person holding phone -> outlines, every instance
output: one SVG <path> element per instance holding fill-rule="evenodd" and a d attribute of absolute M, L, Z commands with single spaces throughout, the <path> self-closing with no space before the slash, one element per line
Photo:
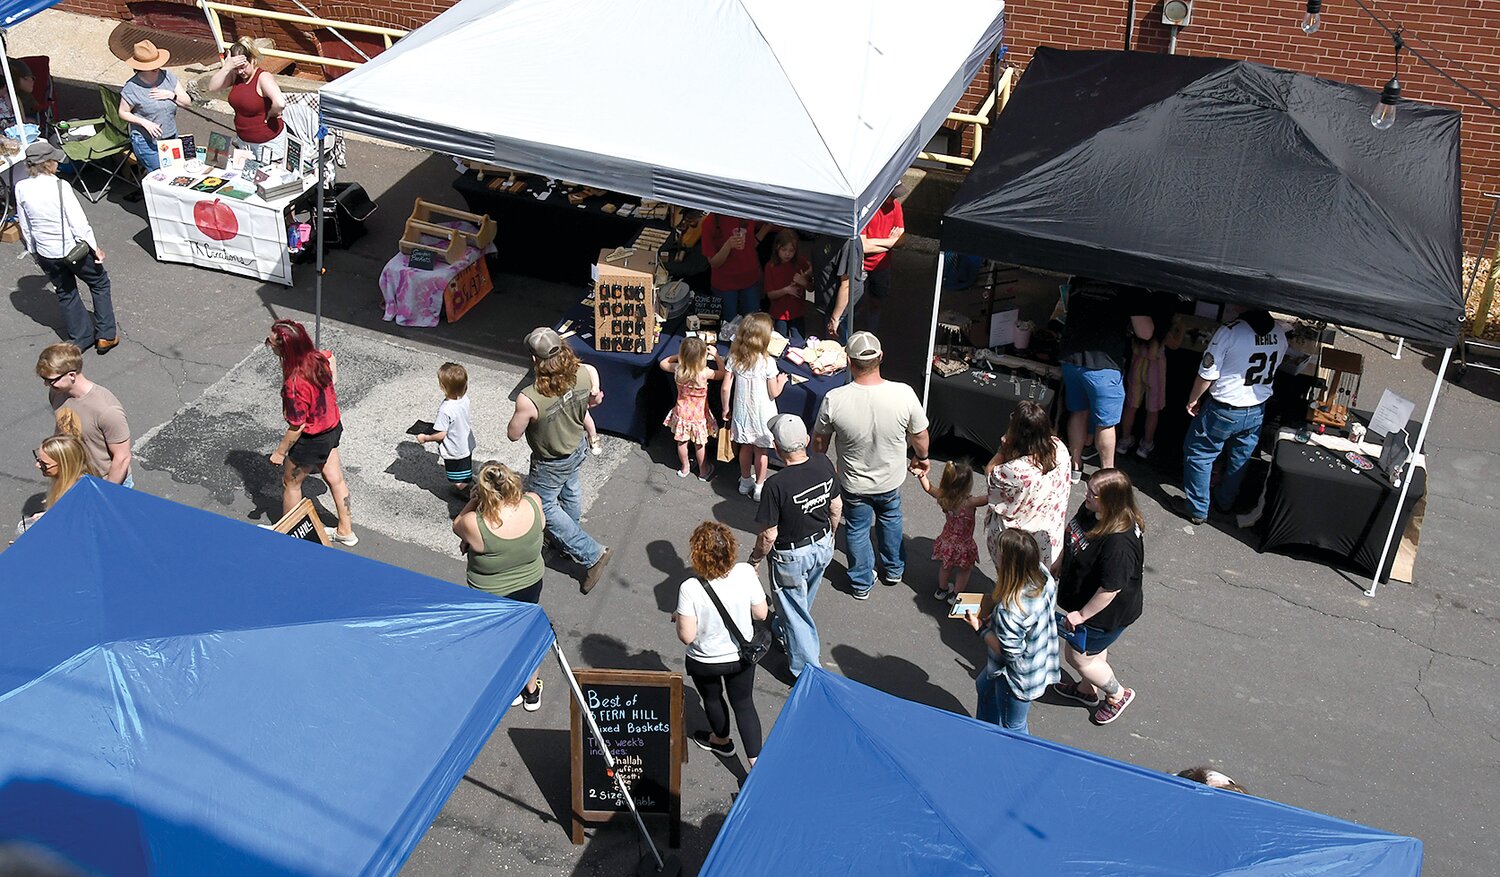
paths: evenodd
<path fill-rule="evenodd" d="M 1108 649 L 1142 613 L 1142 586 L 1144 563 L 1143 522 L 1129 477 L 1118 469 L 1101 469 L 1087 482 L 1085 504 L 1067 524 L 1057 598 L 1064 659 L 1080 676 L 1080 680 L 1064 679 L 1049 687 L 1059 696 L 1093 707 L 1092 720 L 1101 725 L 1112 723 L 1135 699 L 1136 691 L 1121 685 L 1108 661 Z"/>
<path fill-rule="evenodd" d="M 1043 565 L 1037 541 L 1028 533 L 1018 529 L 1009 529 L 999 534 L 996 581 L 991 597 L 993 607 L 986 622 L 973 612 L 966 612 L 964 618 L 985 642 L 988 662 L 975 681 L 978 698 L 975 717 L 1019 734 L 1029 734 L 1028 715 L 1031 703 L 1060 679 L 1057 630 L 1055 619 L 1056 582 Z"/>

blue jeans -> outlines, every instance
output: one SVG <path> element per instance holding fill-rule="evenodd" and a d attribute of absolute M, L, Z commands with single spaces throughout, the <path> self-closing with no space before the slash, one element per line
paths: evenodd
<path fill-rule="evenodd" d="M 533 455 L 526 481 L 526 489 L 539 495 L 546 520 L 546 532 L 560 549 L 585 567 L 593 566 L 601 558 L 604 548 L 578 525 L 581 515 L 581 495 L 579 471 L 588 453 L 586 434 L 573 454 L 567 457 L 554 460 L 541 460 Z"/>
<path fill-rule="evenodd" d="M 987 665 L 976 680 L 977 699 L 976 718 L 982 721 L 999 725 L 1005 729 L 1019 734 L 1029 734 L 1028 718 L 1030 702 L 1017 698 L 1003 674 L 991 674 L 991 666 Z"/>
<path fill-rule="evenodd" d="M 771 579 L 776 609 L 775 624 L 778 634 L 786 645 L 791 673 L 797 677 L 808 663 L 819 665 L 820 640 L 812 615 L 812 606 L 826 569 L 832 561 L 834 537 L 831 533 L 816 543 L 791 550 L 775 549 L 769 553 Z"/>
<path fill-rule="evenodd" d="M 130 140 L 133 151 L 144 173 L 150 173 L 158 170 L 160 166 L 158 152 L 156 143 L 148 138 L 143 131 L 131 125 L 130 132 Z"/>
<path fill-rule="evenodd" d="M 1209 512 L 1211 472 L 1214 462 L 1227 447 L 1229 456 L 1216 494 L 1220 508 L 1232 507 L 1240 489 L 1246 466 L 1258 443 L 1264 414 L 1264 404 L 1242 409 L 1225 405 L 1205 396 L 1200 412 L 1194 419 L 1184 440 L 1184 488 L 1188 508 L 1194 516 L 1206 518 Z"/>
<path fill-rule="evenodd" d="M 722 323 L 727 323 L 734 319 L 736 315 L 753 313 L 760 310 L 760 299 L 762 284 L 758 282 L 746 288 L 733 290 L 712 289 L 713 294 L 723 301 Z"/>
<path fill-rule="evenodd" d="M 897 489 L 874 495 L 861 495 L 843 492 L 846 547 L 849 560 L 849 577 L 855 589 L 861 592 L 869 591 L 874 585 L 876 558 L 871 536 L 872 527 L 877 529 L 879 560 L 884 580 L 891 584 L 898 584 L 904 572 L 905 559 L 902 538 L 901 492 Z"/>
<path fill-rule="evenodd" d="M 53 286 L 70 341 L 84 351 L 98 340 L 115 340 L 118 334 L 115 316 L 112 305 L 111 282 L 105 267 L 90 253 L 76 269 L 63 259 L 53 259 L 37 255 L 36 261 Z M 78 292 L 79 279 L 89 287 L 93 305 L 93 314 L 86 308 Z"/>

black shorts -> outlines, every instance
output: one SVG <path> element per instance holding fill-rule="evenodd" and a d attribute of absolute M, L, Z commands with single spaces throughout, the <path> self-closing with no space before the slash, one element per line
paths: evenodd
<path fill-rule="evenodd" d="M 539 600 L 543 585 L 543 580 L 539 580 L 532 585 L 505 595 L 504 596 L 510 599 L 520 602 L 534 604 L 539 604 Z"/>
<path fill-rule="evenodd" d="M 883 264 L 880 268 L 865 273 L 864 289 L 872 298 L 883 300 L 889 296 L 892 285 L 891 280 L 893 272 L 888 264 Z"/>
<path fill-rule="evenodd" d="M 340 421 L 324 432 L 315 434 L 303 433 L 292 446 L 287 456 L 296 465 L 305 469 L 319 469 L 326 463 L 331 452 L 339 446 L 342 433 L 342 425 Z"/>
<path fill-rule="evenodd" d="M 463 458 L 443 460 L 447 481 L 454 483 L 464 483 L 473 480 L 473 466 L 472 455 Z"/>

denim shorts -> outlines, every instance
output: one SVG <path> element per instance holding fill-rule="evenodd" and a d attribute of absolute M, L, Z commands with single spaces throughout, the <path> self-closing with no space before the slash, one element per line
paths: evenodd
<path fill-rule="evenodd" d="M 1058 611 L 1058 635 L 1077 652 L 1087 655 L 1096 655 L 1106 650 L 1120 637 L 1127 628 L 1123 627 L 1108 631 L 1086 625 L 1081 626 L 1069 632 L 1062 620 L 1064 614 Z"/>
<path fill-rule="evenodd" d="M 1090 411 L 1090 428 L 1096 430 L 1114 427 L 1120 422 L 1126 395 L 1122 373 L 1115 369 L 1087 369 L 1073 364 L 1063 363 L 1062 368 L 1066 404 L 1069 411 Z"/>

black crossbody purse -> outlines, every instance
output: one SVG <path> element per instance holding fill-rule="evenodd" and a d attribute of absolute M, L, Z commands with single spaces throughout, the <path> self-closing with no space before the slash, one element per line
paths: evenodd
<path fill-rule="evenodd" d="M 756 621 L 752 618 L 752 636 L 749 642 L 745 639 L 708 581 L 701 577 L 697 578 L 718 611 L 724 623 L 734 640 L 738 644 L 741 660 L 749 664 L 758 664 L 770 650 L 772 639 L 772 633 L 767 623 Z"/>
<path fill-rule="evenodd" d="M 71 268 L 76 269 L 80 267 L 92 251 L 91 246 L 85 241 L 74 238 L 72 247 L 66 249 L 62 260 L 68 264 Z M 59 188 L 59 205 L 62 222 L 64 243 L 66 244 L 70 237 L 68 232 L 66 194 L 63 181 L 59 177 L 57 181 Z"/>

